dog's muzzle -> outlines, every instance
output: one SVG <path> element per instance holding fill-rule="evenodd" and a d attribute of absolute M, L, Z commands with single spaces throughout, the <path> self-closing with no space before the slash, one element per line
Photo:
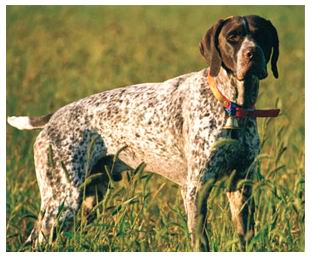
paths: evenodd
<path fill-rule="evenodd" d="M 241 55 L 238 59 L 237 74 L 237 79 L 241 81 L 251 77 L 255 76 L 260 80 L 264 79 L 268 76 L 265 58 L 262 49 L 258 46 L 252 46 L 254 47 L 249 47 L 244 49 L 240 54 Z"/>

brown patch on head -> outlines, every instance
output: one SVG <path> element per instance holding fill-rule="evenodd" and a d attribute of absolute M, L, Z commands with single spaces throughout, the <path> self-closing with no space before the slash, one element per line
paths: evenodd
<path fill-rule="evenodd" d="M 216 76 L 219 72 L 222 62 L 218 49 L 217 45 L 218 41 L 218 35 L 224 23 L 224 20 L 220 19 L 215 25 L 211 27 L 203 37 L 199 45 L 201 54 L 202 54 L 208 63 L 210 67 L 210 75 L 212 76 Z"/>
<path fill-rule="evenodd" d="M 236 16 L 227 20 L 222 28 L 218 38 L 218 41 L 220 52 L 223 62 L 224 67 L 229 71 L 236 71 L 237 61 L 236 56 L 242 44 L 244 35 L 247 33 L 247 29 L 243 21 L 243 17 Z"/>

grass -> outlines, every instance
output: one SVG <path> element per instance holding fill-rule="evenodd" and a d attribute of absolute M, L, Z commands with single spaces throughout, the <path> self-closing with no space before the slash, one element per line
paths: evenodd
<path fill-rule="evenodd" d="M 94 93 L 120 86 L 143 82 L 162 81 L 181 74 L 199 70 L 206 66 L 199 53 L 198 42 L 204 32 L 219 18 L 231 15 L 258 14 L 269 18 L 278 29 L 281 45 L 279 64 L 280 79 L 275 81 L 272 76 L 262 82 L 258 107 L 281 107 L 282 115 L 276 119 L 259 119 L 259 130 L 262 141 L 262 154 L 258 162 L 258 172 L 253 182 L 254 189 L 253 194 L 256 200 L 256 234 L 247 250 L 252 251 L 304 251 L 304 101 L 304 6 L 188 6 L 122 7 L 108 6 L 104 7 L 8 6 L 7 14 L 7 115 L 40 115 L 49 113 L 68 103 Z M 59 233 L 55 242 L 39 248 L 43 251 L 190 251 L 184 210 L 178 187 L 160 176 L 147 174 L 140 166 L 135 176 L 125 175 L 121 182 L 111 186 L 104 202 L 97 207 L 95 221 L 88 225 L 78 212 L 72 232 Z M 6 179 L 7 251 L 20 251 L 39 213 L 40 199 L 34 169 L 32 147 L 38 131 L 19 131 L 7 126 L 7 175 Z M 230 219 L 229 207 L 225 193 L 225 182 L 221 181 L 213 189 L 208 202 L 208 227 L 211 249 L 215 251 L 240 251 L 239 243 Z"/>

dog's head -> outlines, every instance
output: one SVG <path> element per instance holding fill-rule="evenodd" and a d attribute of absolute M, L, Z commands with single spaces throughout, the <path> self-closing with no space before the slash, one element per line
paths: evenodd
<path fill-rule="evenodd" d="M 271 66 L 274 77 L 278 78 L 277 62 L 279 54 L 279 43 L 277 31 L 270 21 L 255 15 L 249 16 L 233 16 L 219 21 L 206 32 L 200 43 L 200 51 L 210 66 L 210 75 L 214 77 L 218 75 L 221 66 L 234 75 L 237 79 L 241 81 L 253 76 L 263 79 L 267 77 L 267 64 L 271 58 Z"/>

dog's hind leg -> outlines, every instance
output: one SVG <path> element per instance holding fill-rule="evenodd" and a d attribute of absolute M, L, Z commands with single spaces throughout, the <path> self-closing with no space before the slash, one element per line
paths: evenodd
<path fill-rule="evenodd" d="M 49 242 L 54 241 L 56 232 L 56 227 L 59 226 L 63 230 L 68 229 L 71 227 L 75 214 L 79 207 L 81 202 L 80 197 L 75 200 L 72 196 L 71 198 L 65 198 L 63 201 L 59 199 L 52 199 L 46 202 L 42 207 L 37 221 L 26 243 L 34 243 L 36 247 L 36 245 Z"/>
<path fill-rule="evenodd" d="M 92 179 L 86 187 L 85 192 L 83 204 L 83 208 L 86 216 L 89 222 L 93 219 L 92 211 L 96 205 L 100 203 L 103 199 L 105 195 L 111 181 L 120 181 L 122 178 L 122 172 L 131 170 L 133 169 L 116 157 L 112 155 L 107 155 L 97 161 L 91 170 L 90 175 Z"/>
<path fill-rule="evenodd" d="M 39 241 L 35 243 L 42 243 L 49 240 L 54 240 L 55 226 L 61 227 L 58 230 L 69 229 L 77 211 L 81 206 L 84 195 L 86 183 L 89 179 L 91 169 L 97 159 L 105 154 L 106 150 L 102 138 L 98 135 L 88 131 L 81 133 L 82 137 L 80 142 L 76 143 L 71 142 L 71 139 L 66 139 L 67 142 L 63 143 L 57 139 L 53 143 L 44 130 L 38 136 L 34 145 L 34 155 L 37 179 L 41 197 L 41 205 L 40 214 L 37 222 L 28 241 Z"/>
<path fill-rule="evenodd" d="M 70 170 L 70 166 L 66 165 L 59 161 L 50 161 L 49 154 L 43 155 L 42 153 L 38 157 L 38 151 L 35 150 L 35 157 L 36 173 L 41 196 L 41 206 L 39 216 L 37 221 L 27 241 L 27 243 L 39 244 L 54 240 L 55 236 L 55 228 L 57 225 L 64 229 L 68 229 L 71 225 L 75 215 L 76 211 L 80 208 L 82 199 L 81 180 L 76 179 L 71 181 L 69 176 L 74 174 L 67 171 Z M 75 175 L 80 175 L 84 172 L 75 172 Z"/>

